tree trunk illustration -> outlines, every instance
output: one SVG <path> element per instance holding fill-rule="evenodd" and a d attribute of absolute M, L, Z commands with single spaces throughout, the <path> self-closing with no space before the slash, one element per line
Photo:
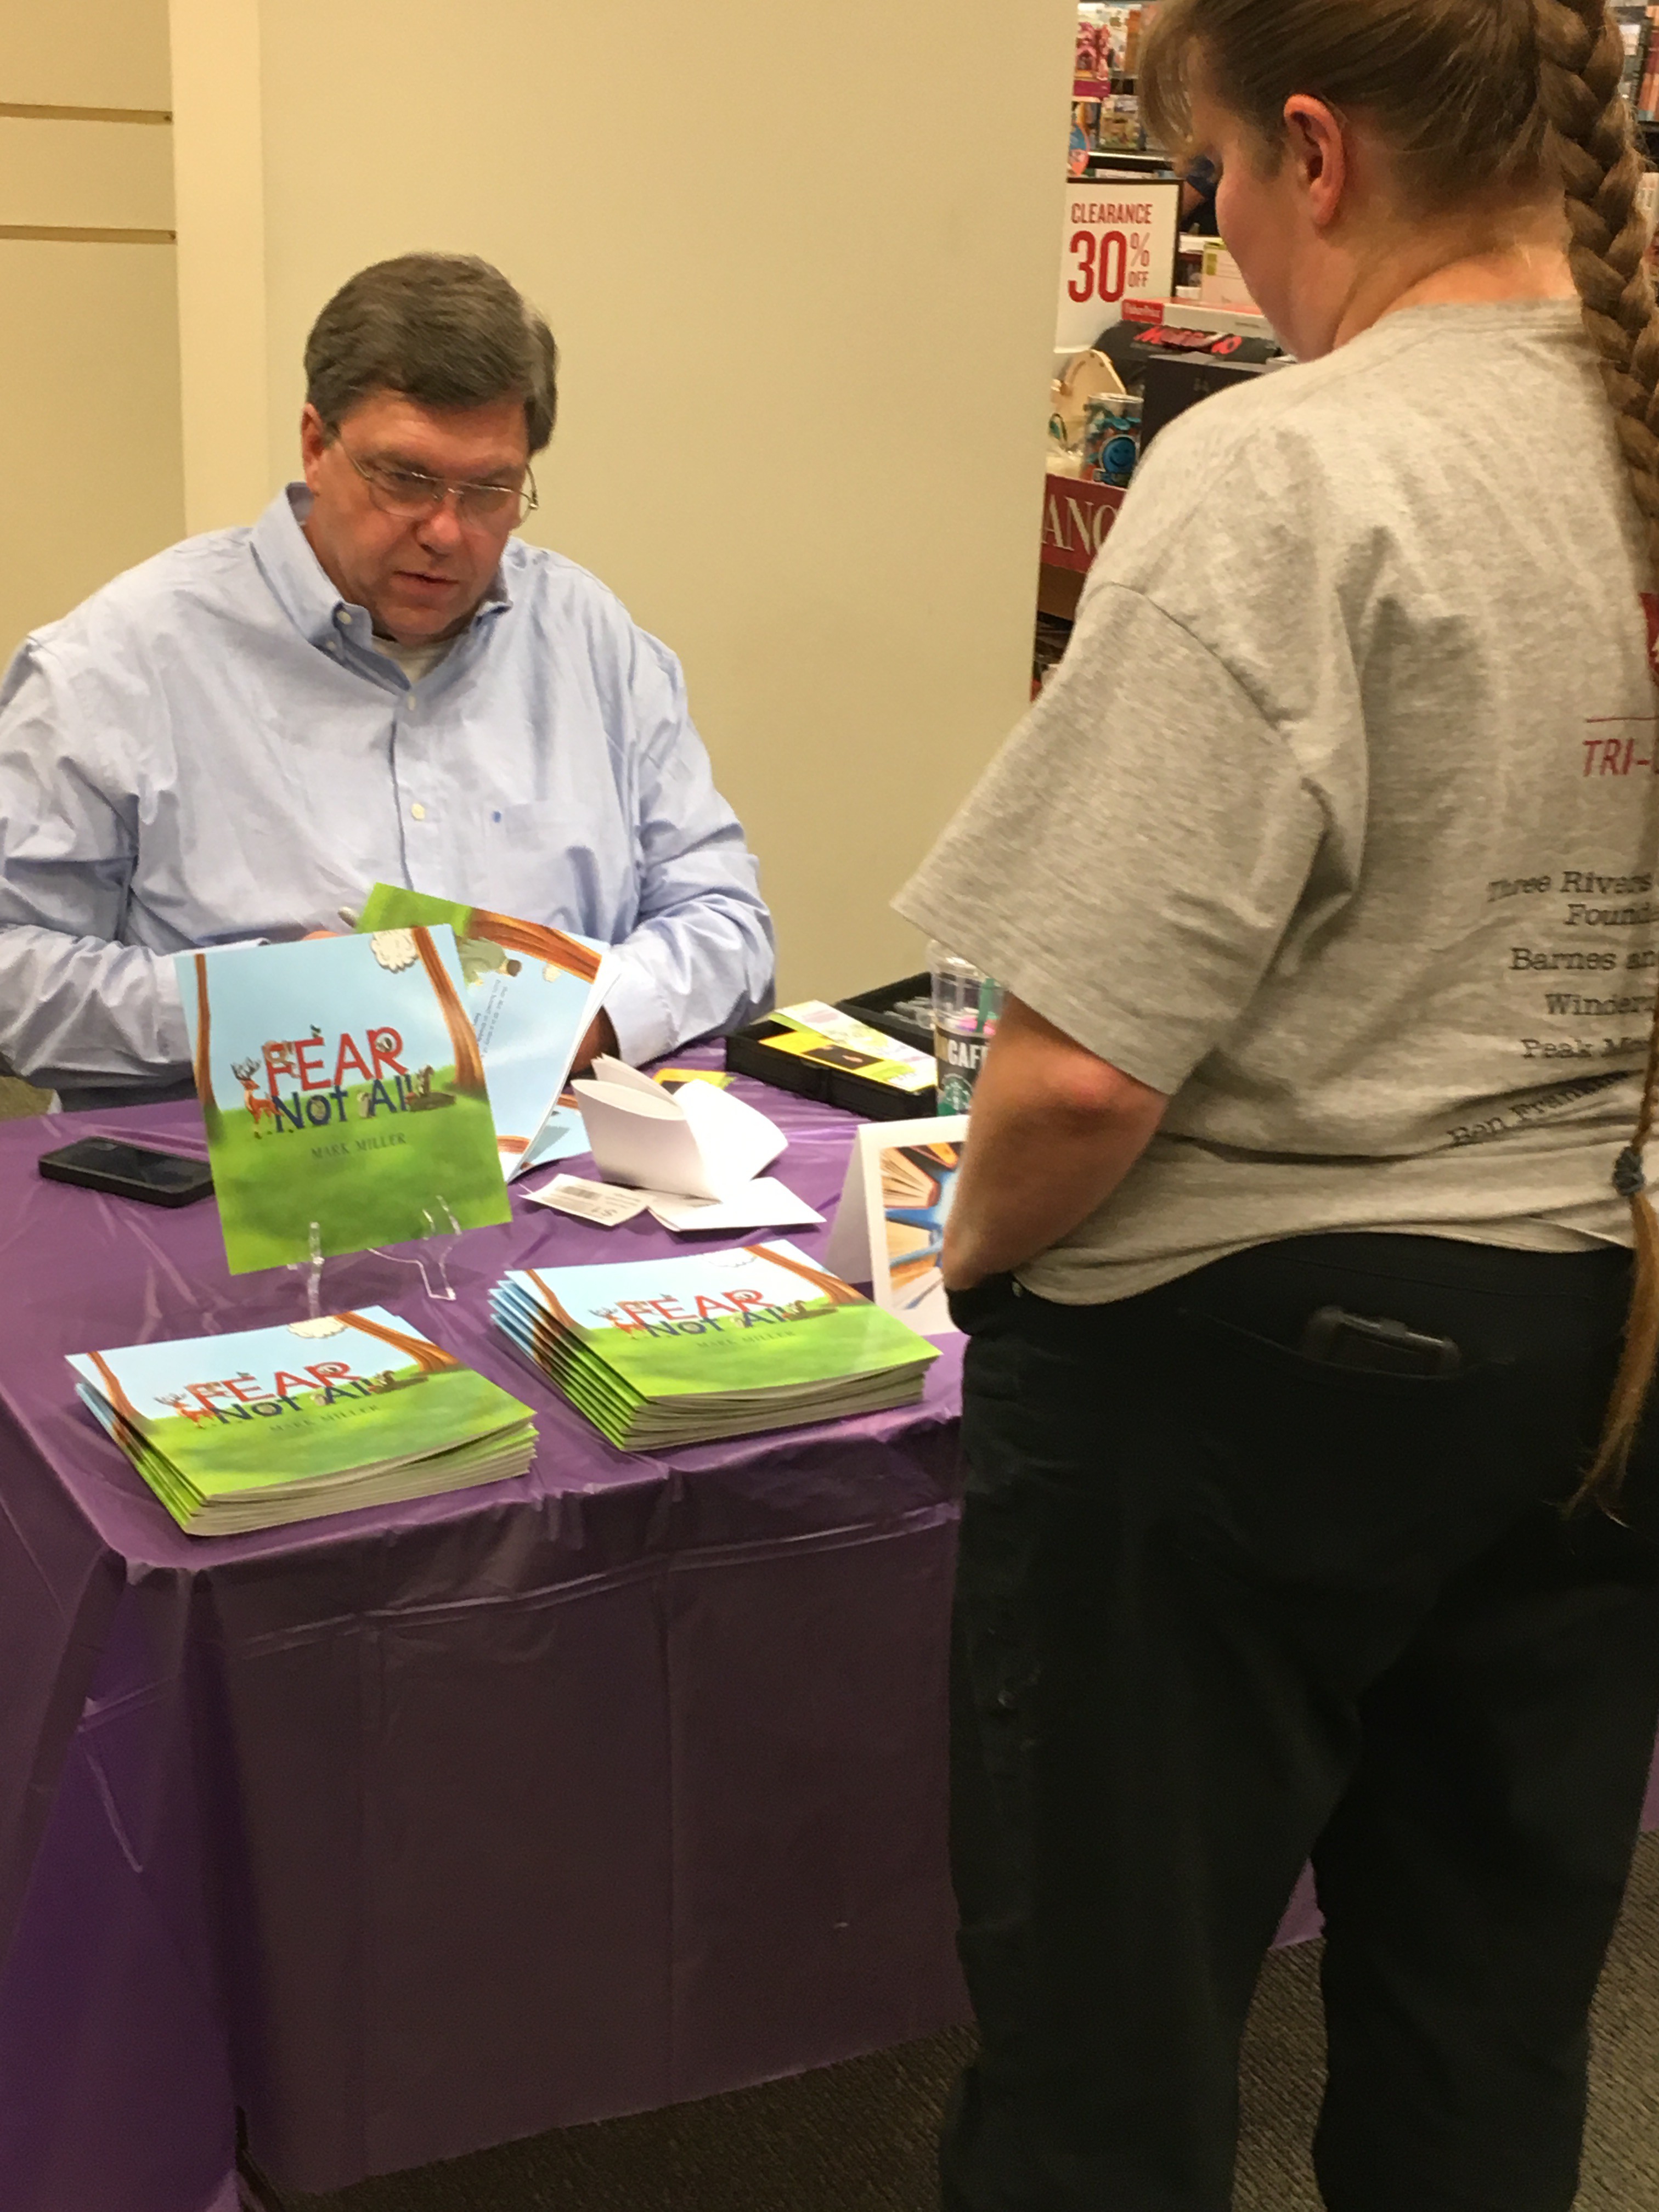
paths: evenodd
<path fill-rule="evenodd" d="M 562 1328 L 574 1332 L 576 1327 L 570 1316 L 550 1289 L 538 1271 L 530 1267 L 526 1272 L 547 1308 Z"/>
<path fill-rule="evenodd" d="M 481 1098 L 487 1097 L 487 1087 L 475 1032 L 448 973 L 444 967 L 427 927 L 417 925 L 410 931 L 422 963 L 436 999 L 453 1045 L 456 1089 L 462 1093 Z"/>
<path fill-rule="evenodd" d="M 89 1355 L 99 1374 L 105 1394 L 116 1418 L 116 1439 L 125 1449 L 131 1449 L 131 1440 L 143 1440 L 142 1423 L 137 1407 L 101 1354 L 94 1351 Z"/>
<path fill-rule="evenodd" d="M 591 983 L 598 975 L 601 955 L 553 927 L 525 922 L 484 909 L 474 908 L 466 934 L 483 938 L 509 951 L 524 953 Z"/>
<path fill-rule="evenodd" d="M 207 964 L 204 955 L 198 951 L 194 956 L 197 985 L 198 1016 L 198 1035 L 193 1077 L 204 1114 L 210 1125 L 216 1123 L 218 1112 L 213 1090 L 210 1066 L 210 1008 Z"/>
<path fill-rule="evenodd" d="M 787 1258 L 775 1250 L 767 1250 L 758 1247 L 744 1248 L 750 1255 L 795 1274 L 814 1285 L 836 1305 L 869 1303 L 860 1292 L 838 1278 L 797 1260 Z"/>
<path fill-rule="evenodd" d="M 356 1312 L 345 1312 L 337 1316 L 347 1326 L 406 1355 L 428 1375 L 458 1368 L 461 1364 L 451 1354 L 428 1341 L 392 1330 Z"/>

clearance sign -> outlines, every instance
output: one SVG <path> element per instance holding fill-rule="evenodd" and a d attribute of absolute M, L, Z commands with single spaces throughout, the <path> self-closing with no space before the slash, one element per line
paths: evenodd
<path fill-rule="evenodd" d="M 1181 186 L 1178 183 L 1108 179 L 1066 181 L 1056 349 L 1069 353 L 1091 346 L 1104 328 L 1121 319 L 1126 301 L 1167 300 L 1173 295 Z"/>

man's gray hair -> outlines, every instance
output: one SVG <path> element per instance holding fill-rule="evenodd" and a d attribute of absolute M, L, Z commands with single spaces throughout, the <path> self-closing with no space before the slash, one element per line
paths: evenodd
<path fill-rule="evenodd" d="M 556 347 L 546 322 L 498 270 L 477 257 L 422 252 L 374 264 L 349 278 L 322 309 L 307 338 L 304 360 L 308 399 L 331 434 L 353 408 L 377 392 L 391 390 L 434 409 L 469 409 L 512 397 L 523 402 L 530 454 L 539 453 L 550 441 L 556 411 Z"/>

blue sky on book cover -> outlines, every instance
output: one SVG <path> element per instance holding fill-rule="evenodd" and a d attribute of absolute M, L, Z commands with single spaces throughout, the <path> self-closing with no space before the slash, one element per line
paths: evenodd
<path fill-rule="evenodd" d="M 68 1356 L 98 1417 L 133 1425 L 142 1444 L 159 1451 L 200 1488 L 242 1488 L 322 1476 L 447 1449 L 494 1434 L 527 1418 L 527 1407 L 385 1309 L 370 1306 L 339 1316 Z"/>

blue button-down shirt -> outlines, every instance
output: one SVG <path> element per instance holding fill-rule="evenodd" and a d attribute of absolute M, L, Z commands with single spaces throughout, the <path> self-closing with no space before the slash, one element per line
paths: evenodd
<path fill-rule="evenodd" d="M 169 956 L 187 948 L 331 928 L 380 879 L 583 933 L 618 946 L 618 975 L 607 1002 L 623 1054 L 639 1063 L 695 1035 L 738 1025 L 769 1005 L 775 954 L 757 870 L 690 719 L 679 664 L 591 574 L 561 556 L 510 540 L 491 593 L 442 659 L 416 684 L 373 644 L 369 614 L 340 599 L 301 529 L 308 495 L 294 485 L 254 525 L 189 539 L 127 574 L 23 643 L 0 687 L 0 1054 L 15 1072 L 48 1087 L 148 1085 L 187 1074 L 189 1050 Z"/>

